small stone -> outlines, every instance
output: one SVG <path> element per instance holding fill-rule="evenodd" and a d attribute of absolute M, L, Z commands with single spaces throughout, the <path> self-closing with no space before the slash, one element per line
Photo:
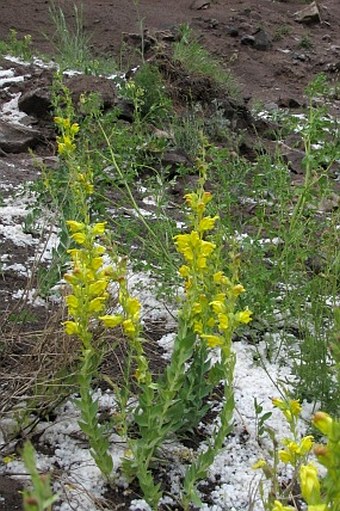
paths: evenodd
<path fill-rule="evenodd" d="M 246 35 L 241 38 L 241 44 L 249 46 L 254 46 L 255 44 L 255 38 L 254 36 Z"/>
<path fill-rule="evenodd" d="M 191 4 L 190 8 L 194 10 L 200 10 L 207 9 L 210 5 L 211 1 L 209 0 L 193 0 L 195 1 Z"/>
<path fill-rule="evenodd" d="M 293 108 L 291 109 L 299 108 L 302 106 L 301 101 L 300 103 L 297 99 L 289 97 L 280 97 L 278 101 L 278 106 L 281 108 Z"/>
<path fill-rule="evenodd" d="M 239 35 L 239 31 L 238 28 L 237 28 L 233 26 L 229 26 L 231 27 L 227 27 L 227 34 L 232 37 L 237 37 Z"/>

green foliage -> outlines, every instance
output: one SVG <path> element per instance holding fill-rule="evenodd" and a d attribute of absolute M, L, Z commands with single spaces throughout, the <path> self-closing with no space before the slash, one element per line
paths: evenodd
<path fill-rule="evenodd" d="M 149 63 L 143 63 L 136 73 L 133 80 L 137 87 L 143 91 L 141 109 L 141 115 L 144 122 L 152 122 L 158 124 L 170 113 L 171 107 L 171 100 L 166 96 L 165 89 L 161 75 L 156 66 Z"/>
<path fill-rule="evenodd" d="M 4 41 L 0 41 L 0 54 L 2 55 L 9 54 L 14 56 L 19 57 L 26 61 L 30 61 L 32 58 L 32 40 L 30 35 L 25 35 L 22 39 L 18 39 L 17 33 L 15 29 L 11 29 L 8 38 Z"/>
<path fill-rule="evenodd" d="M 58 496 L 53 494 L 50 485 L 50 477 L 47 475 L 40 475 L 36 467 L 35 451 L 31 443 L 28 440 L 24 445 L 22 455 L 26 470 L 27 470 L 30 476 L 32 484 L 32 490 L 24 490 L 23 495 L 23 503 L 25 511 L 52 511 L 52 504 L 57 501 Z"/>
<path fill-rule="evenodd" d="M 173 56 L 174 60 L 180 62 L 189 72 L 203 75 L 209 77 L 217 83 L 226 88 L 228 92 L 231 96 L 238 96 L 238 91 L 234 79 L 229 71 L 226 71 L 222 66 L 199 42 L 194 36 L 190 27 L 186 23 L 180 27 L 180 37 L 179 41 L 175 43 Z"/>

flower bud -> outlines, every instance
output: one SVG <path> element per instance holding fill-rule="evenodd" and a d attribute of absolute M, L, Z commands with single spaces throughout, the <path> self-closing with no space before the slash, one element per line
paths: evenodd
<path fill-rule="evenodd" d="M 333 419 L 327 413 L 319 411 L 314 416 L 312 421 L 315 427 L 316 426 L 324 435 L 328 436 L 330 434 L 332 427 L 333 423 Z"/>

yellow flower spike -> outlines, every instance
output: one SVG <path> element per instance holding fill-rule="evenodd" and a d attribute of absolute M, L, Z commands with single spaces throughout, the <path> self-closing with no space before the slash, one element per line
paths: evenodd
<path fill-rule="evenodd" d="M 105 227 L 107 222 L 99 222 L 101 223 L 97 223 L 92 226 L 92 234 L 95 235 L 99 235 L 104 234 L 105 231 Z"/>
<path fill-rule="evenodd" d="M 252 311 L 248 309 L 244 309 L 246 310 L 236 313 L 235 317 L 236 319 L 239 323 L 248 324 L 251 320 L 252 322 L 251 314 L 252 316 Z"/>
<path fill-rule="evenodd" d="M 99 319 L 103 322 L 105 327 L 108 328 L 114 328 L 119 325 L 123 323 L 123 316 L 121 315 L 104 315 L 99 317 Z"/>
<path fill-rule="evenodd" d="M 83 231 L 85 227 L 85 225 L 84 223 L 71 220 L 67 220 L 66 223 L 71 232 L 74 233 L 81 231 Z"/>
<path fill-rule="evenodd" d="M 327 436 L 329 435 L 332 430 L 333 422 L 333 420 L 330 415 L 324 412 L 318 411 L 314 416 L 312 420 L 313 425 L 322 433 Z"/>
<path fill-rule="evenodd" d="M 280 502 L 276 500 L 274 502 L 274 506 L 272 509 L 272 511 L 293 511 L 296 509 L 290 506 L 285 506 Z"/>
<path fill-rule="evenodd" d="M 201 334 L 201 338 L 204 339 L 209 347 L 213 348 L 221 346 L 224 344 L 224 341 L 222 337 L 220 336 L 209 334 Z"/>
<path fill-rule="evenodd" d="M 79 334 L 80 329 L 79 324 L 73 321 L 66 321 L 62 324 L 64 325 L 66 334 L 71 335 L 75 335 Z"/>
<path fill-rule="evenodd" d="M 85 243 L 86 239 L 86 235 L 84 233 L 78 232 L 73 234 L 72 234 L 71 238 L 77 243 L 81 245 Z"/>
<path fill-rule="evenodd" d="M 210 230 L 214 228 L 216 222 L 219 218 L 217 215 L 213 217 L 210 216 L 204 217 L 199 223 L 198 231 L 203 232 Z"/>
<path fill-rule="evenodd" d="M 311 463 L 307 465 L 302 465 L 300 469 L 300 480 L 301 492 L 303 497 L 307 503 L 312 505 L 320 503 L 320 483 L 318 477 L 318 472 L 316 467 Z"/>

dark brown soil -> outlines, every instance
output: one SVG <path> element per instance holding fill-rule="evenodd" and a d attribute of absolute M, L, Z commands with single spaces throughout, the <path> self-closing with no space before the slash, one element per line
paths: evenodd
<path fill-rule="evenodd" d="M 264 0 L 212 0 L 207 9 L 192 8 L 193 0 L 137 0 L 84 0 L 75 4 L 84 6 L 85 30 L 91 37 L 92 50 L 96 55 L 100 54 L 120 60 L 124 33 L 140 33 L 142 27 L 152 32 L 161 30 L 172 29 L 182 23 L 190 23 L 206 48 L 221 59 L 225 66 L 231 69 L 240 84 L 244 96 L 267 101 L 290 97 L 301 98 L 304 87 L 316 73 L 338 68 L 340 56 L 340 4 L 338 0 L 325 0 L 320 3 L 321 22 L 313 24 L 299 24 L 294 19 L 294 13 L 305 7 L 308 2 L 293 0 L 278 1 Z M 0 38 L 4 39 L 12 27 L 17 31 L 19 36 L 31 34 L 36 48 L 44 52 L 53 52 L 52 40 L 55 31 L 49 15 L 49 2 L 45 0 L 13 0 L 0 5 Z M 272 41 L 272 47 L 264 52 L 241 43 L 242 37 L 254 34 L 258 28 L 263 28 Z M 72 1 L 61 0 L 56 2 L 64 10 L 67 20 L 71 21 L 74 16 Z"/>

